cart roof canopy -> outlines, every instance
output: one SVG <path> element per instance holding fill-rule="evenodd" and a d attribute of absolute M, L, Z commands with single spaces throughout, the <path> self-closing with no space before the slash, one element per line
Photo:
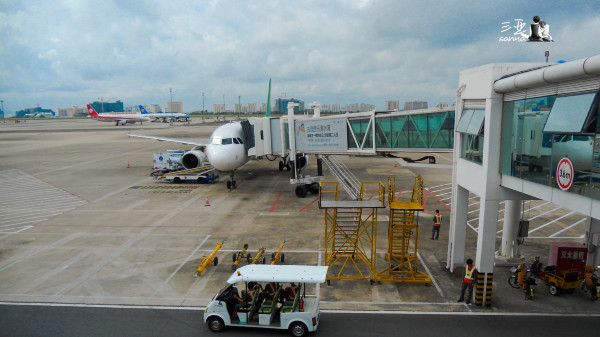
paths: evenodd
<path fill-rule="evenodd" d="M 326 281 L 326 277 L 328 266 L 285 265 L 269 265 L 253 264 L 247 265 L 237 269 L 230 277 L 227 282 L 231 284 L 239 282 L 247 282 L 251 281 L 260 282 L 286 282 L 309 283 L 322 283 Z"/>

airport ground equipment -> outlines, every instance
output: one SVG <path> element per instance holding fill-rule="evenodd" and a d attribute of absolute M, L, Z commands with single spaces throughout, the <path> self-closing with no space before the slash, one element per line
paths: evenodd
<path fill-rule="evenodd" d="M 395 194 L 396 182 L 395 177 L 388 177 L 388 205 L 390 210 L 388 226 L 387 249 L 385 258 L 387 262 L 387 266 L 382 270 L 377 272 L 377 281 L 416 283 L 430 284 L 431 280 L 427 274 L 418 270 L 418 236 L 419 232 L 418 221 L 418 212 L 423 211 L 423 182 L 421 176 L 416 176 L 413 188 L 411 200 L 407 202 L 401 202 L 395 201 L 396 193 Z"/>
<path fill-rule="evenodd" d="M 212 332 L 220 332 L 228 326 L 243 328 L 255 327 L 288 330 L 292 336 L 301 337 L 317 330 L 320 318 L 320 308 L 319 299 L 316 293 L 316 284 L 326 282 L 327 266 L 286 265 L 248 265 L 235 270 L 227 281 L 228 285 L 218 292 L 207 306 L 204 313 L 204 321 Z M 262 284 L 274 282 L 280 285 L 278 292 L 280 293 L 292 283 L 299 285 L 301 290 L 297 291 L 293 301 L 280 303 L 276 300 L 266 300 L 260 304 L 254 300 L 258 295 L 254 296 L 252 303 L 248 303 L 248 308 L 239 308 L 236 318 L 234 314 L 235 303 L 239 303 L 233 295 L 238 292 L 238 288 L 247 290 L 249 282 Z"/>
<path fill-rule="evenodd" d="M 548 263 L 548 264 L 540 274 L 540 279 L 544 281 L 548 286 L 550 294 L 557 295 L 562 291 L 569 293 L 574 292 L 575 288 L 580 286 L 585 277 L 585 268 L 588 248 L 583 244 L 572 242 L 551 242 Z"/>
<path fill-rule="evenodd" d="M 256 256 L 253 258 L 249 252 L 247 255 L 247 260 L 249 264 L 260 264 L 258 263 L 265 264 L 266 262 L 266 258 L 262 255 L 264 255 L 265 249 L 264 247 L 261 247 L 258 251 Z"/>
<path fill-rule="evenodd" d="M 325 265 L 330 268 L 327 278 L 328 285 L 333 280 L 349 279 L 358 280 L 366 279 L 374 282 L 376 278 L 376 247 L 377 225 L 377 210 L 384 207 L 385 187 L 380 181 L 366 181 L 361 183 L 361 188 L 358 200 L 339 200 L 338 181 L 320 182 L 319 208 L 324 209 L 325 217 Z"/>
<path fill-rule="evenodd" d="M 153 171 L 150 176 L 159 176 L 165 173 L 184 169 L 182 162 L 182 158 L 186 151 L 187 150 L 175 149 L 171 149 L 164 153 L 155 153 L 153 156 Z"/>
<path fill-rule="evenodd" d="M 155 179 L 160 180 L 164 180 L 168 182 L 178 183 L 189 182 L 194 182 L 202 184 L 206 183 L 215 182 L 219 177 L 218 171 L 214 167 L 207 165 L 202 167 L 198 168 L 167 173 L 160 176 L 155 177 Z"/>
<path fill-rule="evenodd" d="M 244 248 L 240 251 L 236 252 L 233 253 L 233 260 L 232 269 L 234 270 L 238 268 L 239 263 L 240 263 L 242 258 L 246 258 L 250 255 L 247 252 L 248 244 L 244 244 L 243 247 Z"/>
<path fill-rule="evenodd" d="M 219 243 L 218 243 L 214 250 L 212 252 L 208 257 L 202 257 L 201 260 L 202 262 L 196 270 L 195 274 L 193 275 L 196 277 L 200 276 L 201 274 L 205 269 L 208 265 L 213 264 L 216 266 L 218 265 L 218 257 L 215 256 L 218 251 L 222 248 L 224 242 L 223 241 Z"/>
<path fill-rule="evenodd" d="M 274 265 L 279 260 L 281 260 L 282 264 L 285 260 L 285 256 L 283 252 L 282 254 L 281 251 L 282 250 L 284 246 L 286 241 L 284 240 L 280 245 L 277 252 L 276 253 L 272 253 L 272 260 L 271 264 Z"/>

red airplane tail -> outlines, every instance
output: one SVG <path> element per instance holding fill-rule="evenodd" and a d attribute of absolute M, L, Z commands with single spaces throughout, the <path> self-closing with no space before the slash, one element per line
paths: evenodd
<path fill-rule="evenodd" d="M 98 114 L 93 107 L 89 104 L 87 104 L 87 107 L 89 115 L 94 118 L 98 118 L 99 116 Z"/>

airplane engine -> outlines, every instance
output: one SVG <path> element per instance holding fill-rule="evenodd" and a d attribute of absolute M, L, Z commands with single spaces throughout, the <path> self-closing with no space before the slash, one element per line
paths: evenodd
<path fill-rule="evenodd" d="M 199 150 L 191 150 L 187 152 L 181 157 L 181 162 L 185 169 L 191 169 L 199 167 L 201 167 L 203 164 L 207 159 L 205 153 Z"/>

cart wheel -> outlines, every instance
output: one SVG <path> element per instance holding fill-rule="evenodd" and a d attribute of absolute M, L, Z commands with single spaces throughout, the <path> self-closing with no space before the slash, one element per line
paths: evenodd
<path fill-rule="evenodd" d="M 222 319 L 218 317 L 213 316 L 213 317 L 208 318 L 207 323 L 208 326 L 211 331 L 216 332 L 221 332 L 224 328 L 224 323 Z"/>
<path fill-rule="evenodd" d="M 292 336 L 297 337 L 303 337 L 307 335 L 308 334 L 308 330 L 306 326 L 306 325 L 301 322 L 293 322 L 290 326 L 289 330 Z"/>
<path fill-rule="evenodd" d="M 247 262 L 250 264 L 252 261 L 252 256 L 249 252 L 247 255 Z"/>
<path fill-rule="evenodd" d="M 218 264 L 218 257 L 215 257 L 213 261 L 214 266 L 217 266 Z"/>
<path fill-rule="evenodd" d="M 233 253 L 232 260 L 232 262 L 235 262 L 237 259 L 237 257 L 239 253 L 238 251 L 237 253 Z"/>
<path fill-rule="evenodd" d="M 558 294 L 558 288 L 554 283 L 551 283 L 547 286 L 549 286 L 549 293 L 554 296 L 557 296 Z"/>
<path fill-rule="evenodd" d="M 266 259 L 263 255 L 261 258 L 261 263 L 264 264 L 266 263 Z"/>

